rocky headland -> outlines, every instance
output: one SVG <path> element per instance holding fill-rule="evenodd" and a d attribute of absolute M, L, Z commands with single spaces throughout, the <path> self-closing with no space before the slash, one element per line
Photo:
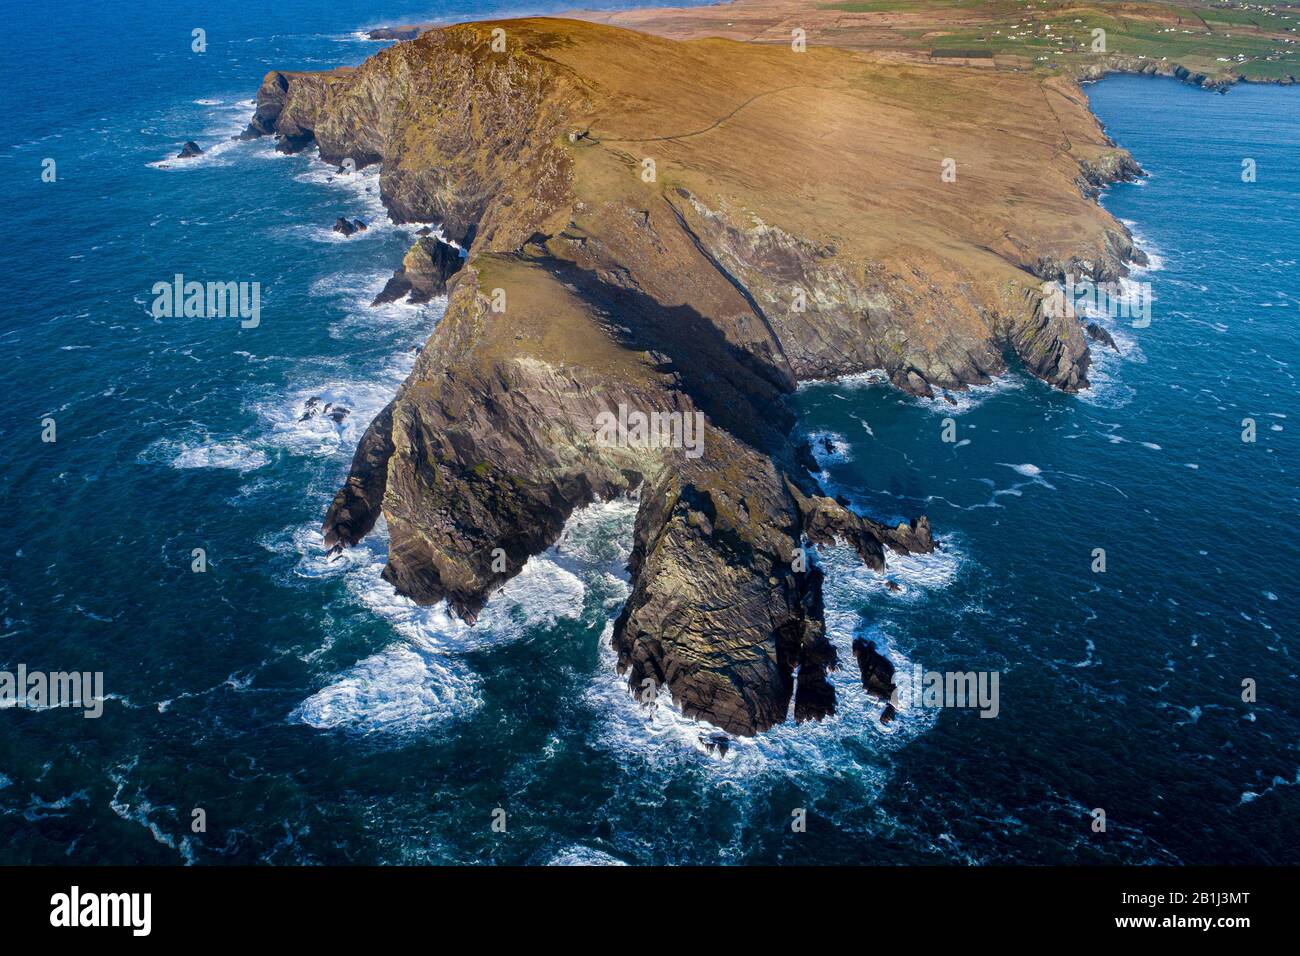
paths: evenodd
<path fill-rule="evenodd" d="M 1079 319 L 1044 307 L 1043 283 L 1069 276 L 1114 280 L 1138 254 L 1126 229 L 1093 200 L 1098 187 L 1140 173 L 1132 158 L 1108 141 L 1073 79 L 909 62 L 812 44 L 806 50 L 714 38 L 680 40 L 579 20 L 541 18 L 465 24 L 427 31 L 379 52 L 354 69 L 267 74 L 246 137 L 270 135 L 289 153 L 315 145 L 326 163 L 381 164 L 380 196 L 395 222 L 439 222 L 445 240 L 422 236 L 380 298 L 448 296 L 446 312 L 393 401 L 371 424 L 323 524 L 327 547 L 352 546 L 384 515 L 391 536 L 385 578 L 418 603 L 442 602 L 472 623 L 494 591 L 557 538 L 571 512 L 595 500 L 639 493 L 629 597 L 612 633 L 620 670 L 635 691 L 664 686 L 684 712 L 734 734 L 752 735 L 788 718 L 819 719 L 836 710 L 827 671 L 843 663 L 824 631 L 820 571 L 803 547 L 846 540 L 870 566 L 883 570 L 890 552 L 927 552 L 936 546 L 923 515 L 893 528 L 854 513 L 816 487 L 811 454 L 784 399 L 802 381 L 880 369 L 896 387 L 922 397 L 988 382 L 1014 364 L 1065 392 L 1086 388 L 1090 351 Z M 628 412 L 703 423 L 699 446 L 602 431 L 609 416 Z M 855 647 L 866 691 L 881 694 L 893 670 L 871 647 Z"/>

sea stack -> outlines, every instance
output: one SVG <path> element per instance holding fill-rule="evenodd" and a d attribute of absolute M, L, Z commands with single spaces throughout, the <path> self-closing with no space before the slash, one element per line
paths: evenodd
<path fill-rule="evenodd" d="M 455 247 L 436 237 L 427 235 L 419 237 L 403 258 L 402 264 L 371 304 L 386 304 L 406 298 L 410 303 L 419 304 L 427 302 L 434 297 L 446 293 L 448 280 L 461 268 L 463 261 Z"/>

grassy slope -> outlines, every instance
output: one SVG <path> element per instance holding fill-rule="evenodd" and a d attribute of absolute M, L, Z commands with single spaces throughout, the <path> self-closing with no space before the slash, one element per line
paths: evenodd
<path fill-rule="evenodd" d="M 600 147 L 573 149 L 577 197 L 591 209 L 616 197 L 642 209 L 652 195 L 681 185 L 712 204 L 721 201 L 814 242 L 835 244 L 842 255 L 903 264 L 899 246 L 913 246 L 908 256 L 925 258 L 943 250 L 936 274 L 1017 275 L 1004 259 L 1017 260 L 1016 247 L 1064 255 L 1094 248 L 1109 221 L 1077 192 L 1075 158 L 1094 159 L 1108 150 L 1100 130 L 1069 90 L 1011 74 L 992 75 L 924 64 L 888 65 L 859 54 L 816 47 L 799 57 L 777 46 L 744 46 L 714 38 L 673 44 L 635 34 L 585 30 L 575 22 L 530 21 L 526 31 L 560 30 L 572 40 L 549 51 L 550 56 L 598 86 L 593 112 L 582 120 Z M 954 156 L 961 171 L 957 184 L 940 183 L 940 160 Z M 658 184 L 647 187 L 636 173 L 646 156 L 658 162 Z M 912 333 L 922 338 L 939 330 L 917 328 Z"/>

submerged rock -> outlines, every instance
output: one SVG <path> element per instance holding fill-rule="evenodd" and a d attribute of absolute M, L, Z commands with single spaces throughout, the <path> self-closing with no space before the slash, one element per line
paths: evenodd
<path fill-rule="evenodd" d="M 326 403 L 322 406 L 320 398 L 314 396 L 305 401 L 304 410 L 299 419 L 300 423 L 319 416 L 327 417 L 338 423 L 342 423 L 349 414 L 351 410 L 342 405 L 331 403 Z"/>

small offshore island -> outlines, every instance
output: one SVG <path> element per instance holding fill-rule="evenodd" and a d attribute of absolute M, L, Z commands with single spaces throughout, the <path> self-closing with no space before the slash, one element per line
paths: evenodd
<path fill-rule="evenodd" d="M 1095 201 L 1103 186 L 1142 175 L 1137 163 L 1105 136 L 1078 84 L 1109 71 L 1160 73 L 1217 88 L 1244 78 L 1290 83 L 1296 58 L 1260 59 L 1254 74 L 1225 51 L 1291 49 L 1295 17 L 1244 25 L 1241 8 L 1124 4 L 981 4 L 979 10 L 914 4 L 741 0 L 724 6 L 389 28 L 376 37 L 403 39 L 352 69 L 267 74 L 246 137 L 273 135 L 286 153 L 317 145 L 325 163 L 381 166 L 380 195 L 395 222 L 438 222 L 443 236 L 422 236 L 398 269 L 394 289 L 448 294 L 447 311 L 397 395 L 369 427 L 324 523 L 327 546 L 353 546 L 384 516 L 391 536 L 385 579 L 420 604 L 441 602 L 472 623 L 496 589 L 555 541 L 573 511 L 598 499 L 639 493 L 629 599 L 614 625 L 613 644 L 632 689 L 663 684 L 684 713 L 748 736 L 786 720 L 818 719 L 836 710 L 827 670 L 843 664 L 824 632 L 821 571 L 803 558 L 802 544 L 848 540 L 867 564 L 883 569 L 887 552 L 928 552 L 936 546 L 925 516 L 891 527 L 857 515 L 817 486 L 811 455 L 784 400 L 800 382 L 878 370 L 906 393 L 939 398 L 1006 373 L 1009 361 L 1067 393 L 1087 388 L 1090 356 L 1083 320 L 1044 307 L 1044 284 L 1068 279 L 1117 280 L 1144 257 L 1126 228 Z M 653 443 L 600 441 L 600 416 L 629 409 L 705 416 L 702 455 Z M 887 698 L 892 670 L 869 645 L 854 646 L 866 691 Z M 1104 53 L 1091 53 L 1092 21 L 1115 18 Z M 1071 48 L 1040 53 L 1046 16 Z M 1146 45 L 1148 35 L 1172 45 L 1172 57 Z M 1227 16 L 1234 27 L 1226 38 L 1209 25 Z"/>

